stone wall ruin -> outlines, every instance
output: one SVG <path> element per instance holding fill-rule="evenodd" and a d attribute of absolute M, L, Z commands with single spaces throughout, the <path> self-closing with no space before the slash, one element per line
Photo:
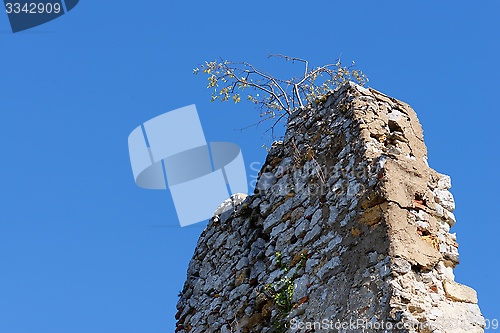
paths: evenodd
<path fill-rule="evenodd" d="M 274 144 L 259 175 L 255 196 L 237 195 L 227 201 L 234 208 L 221 214 L 216 213 L 200 237 L 193 257 L 188 267 L 187 278 L 178 303 L 176 332 L 427 332 L 483 332 L 484 321 L 477 304 L 476 291 L 454 281 L 453 268 L 459 263 L 456 237 L 449 229 L 455 222 L 450 177 L 436 172 L 428 166 L 422 130 L 416 115 L 410 106 L 376 91 L 349 83 L 342 86 L 321 101 L 298 110 L 289 117 L 284 141 Z"/>

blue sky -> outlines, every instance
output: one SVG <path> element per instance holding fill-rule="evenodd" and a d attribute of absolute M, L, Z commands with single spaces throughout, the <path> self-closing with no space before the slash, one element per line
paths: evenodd
<path fill-rule="evenodd" d="M 430 165 L 437 171 L 451 175 L 458 223 L 451 231 L 457 232 L 462 262 L 455 271 L 457 281 L 476 288 L 481 309 L 487 319 L 499 318 L 498 303 L 500 296 L 498 285 L 500 245 L 500 223 L 497 212 L 499 196 L 498 154 L 500 29 L 498 1 L 418 1 L 367 1 L 347 2 L 317 1 L 309 5 L 296 1 L 211 2 L 131 1 L 81 1 L 72 11 L 50 23 L 12 35 L 5 12 L 0 14 L 0 146 L 2 154 L 0 192 L 0 333 L 112 333 L 173 332 L 177 294 L 182 288 L 188 263 L 204 224 L 180 229 L 169 192 L 142 190 L 134 184 L 128 155 L 127 136 L 135 127 L 160 114 L 192 103 L 197 105 L 207 141 L 232 141 L 242 148 L 249 179 L 257 173 L 249 168 L 252 162 L 262 163 L 265 157 L 261 136 L 264 128 L 237 130 L 259 120 L 251 104 L 211 103 L 205 79 L 192 75 L 192 69 L 202 62 L 220 57 L 248 61 L 272 71 L 273 64 L 266 60 L 268 53 L 280 53 L 308 59 L 317 66 L 341 57 L 347 64 L 353 59 L 369 78 L 371 87 L 411 104 L 423 124 Z"/>

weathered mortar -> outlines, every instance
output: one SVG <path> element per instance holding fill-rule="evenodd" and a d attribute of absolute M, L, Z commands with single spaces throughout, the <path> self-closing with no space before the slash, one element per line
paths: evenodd
<path fill-rule="evenodd" d="M 448 190 L 451 186 L 449 177 L 436 172 L 427 166 L 422 130 L 415 113 L 410 106 L 376 91 L 349 83 L 336 90 L 321 102 L 296 111 L 289 119 L 284 142 L 274 144 L 260 173 L 255 195 L 247 197 L 234 196 L 234 209 L 213 217 L 199 239 L 177 307 L 177 332 L 270 332 L 282 330 L 292 332 L 468 332 L 482 332 L 484 324 L 473 289 L 454 282 L 453 269 L 458 263 L 458 253 L 455 235 L 449 233 L 449 228 L 455 223 L 453 198 Z M 293 281 L 293 308 L 284 310 L 277 305 L 274 297 L 287 281 Z M 324 325 L 310 328 L 316 322 Z"/>

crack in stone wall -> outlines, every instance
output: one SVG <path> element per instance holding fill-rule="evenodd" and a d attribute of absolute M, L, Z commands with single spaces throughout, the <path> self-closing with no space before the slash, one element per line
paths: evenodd
<path fill-rule="evenodd" d="M 408 105 L 376 91 L 348 83 L 333 92 L 321 103 L 314 103 L 298 110 L 290 116 L 284 140 L 274 144 L 259 175 L 255 192 L 253 196 L 236 195 L 223 204 L 233 208 L 221 214 L 217 212 L 201 235 L 187 273 L 187 278 L 178 303 L 176 332 L 276 332 L 282 315 L 265 287 L 279 284 L 285 274 L 294 279 L 293 307 L 283 320 L 289 327 L 280 327 L 287 332 L 376 332 L 382 326 L 386 332 L 483 332 L 484 322 L 477 305 L 477 297 L 473 289 L 454 282 L 453 268 L 459 263 L 456 236 L 448 231 L 455 222 L 450 178 L 433 170 L 428 166 L 422 130 L 415 113 Z M 277 252 L 290 271 L 284 273 Z M 299 265 L 301 258 L 306 258 L 304 265 Z"/>

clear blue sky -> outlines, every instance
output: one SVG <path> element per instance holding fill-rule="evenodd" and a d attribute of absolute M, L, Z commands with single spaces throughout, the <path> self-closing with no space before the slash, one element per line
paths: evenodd
<path fill-rule="evenodd" d="M 180 229 L 169 192 L 142 190 L 134 184 L 128 156 L 127 136 L 136 126 L 164 112 L 196 103 L 208 141 L 231 141 L 241 145 L 250 178 L 255 172 L 248 167 L 253 162 L 262 163 L 265 157 L 261 139 L 262 129 L 236 130 L 259 119 L 251 105 L 210 103 L 205 80 L 191 74 L 197 63 L 221 57 L 252 62 L 265 69 L 269 52 L 306 58 L 318 66 L 341 55 L 346 63 L 354 59 L 370 78 L 369 86 L 412 104 L 423 124 L 431 167 L 452 177 L 458 223 L 452 230 L 458 234 L 461 263 L 455 271 L 457 280 L 478 290 L 480 308 L 487 319 L 499 318 L 498 302 L 500 295 L 498 285 L 500 244 L 498 152 L 500 52 L 500 1 L 364 1 L 350 2 L 316 1 L 313 5 L 295 1 L 183 1 L 82 1 L 71 12 L 49 23 L 21 33 L 11 34 L 6 13 L 0 13 L 0 146 L 0 333 L 147 333 L 173 332 L 177 294 L 182 288 L 188 263 L 204 224 Z"/>

